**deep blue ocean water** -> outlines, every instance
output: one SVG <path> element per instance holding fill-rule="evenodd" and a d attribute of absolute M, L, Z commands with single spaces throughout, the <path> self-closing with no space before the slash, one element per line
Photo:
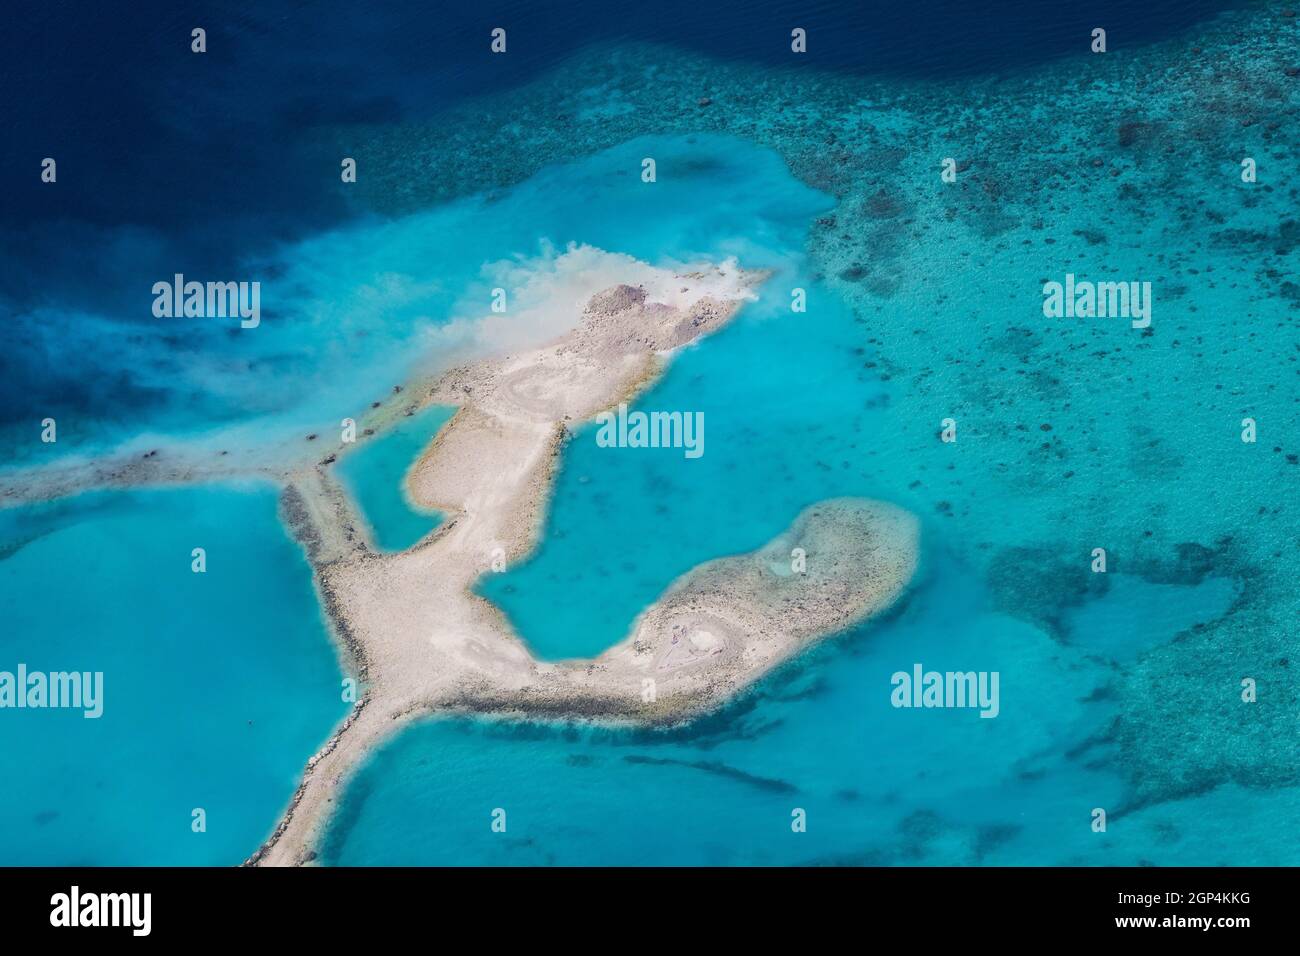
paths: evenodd
<path fill-rule="evenodd" d="M 80 0 L 62 0 L 29 8 L 0 35 L 0 128 L 9 147 L 0 154 L 0 176 L 11 185 L 0 211 L 0 307 L 14 343 L 0 355 L 0 420 L 22 436 L 33 411 L 63 420 L 65 447 L 138 434 L 142 422 L 183 432 L 196 418 L 207 423 L 246 417 L 251 399 L 210 382 L 172 374 L 198 351 L 247 366 L 238 335 L 210 322 L 177 321 L 159 338 L 148 289 L 177 272 L 206 281 L 246 278 L 251 265 L 280 246 L 367 214 L 340 184 L 338 143 L 322 132 L 333 124 L 392 124 L 430 116 L 469 97 L 507 91 L 584 48 L 637 40 L 677 46 L 726 60 L 759 62 L 787 69 L 792 12 L 782 3 L 725 0 L 713 3 L 496 2 L 430 7 L 425 3 L 346 4 L 145 2 L 110 8 Z M 885 75 L 954 77 L 1018 70 L 1076 51 L 1094 21 L 1108 26 L 1117 52 L 1176 32 L 1225 6 L 1211 0 L 1076 5 L 1022 0 L 985 6 L 943 0 L 897 5 L 819 3 L 801 5 L 797 18 L 813 38 L 816 69 Z M 300 373 L 301 346 L 257 358 L 270 374 Z M 509 28 L 508 56 L 488 53 L 488 31 L 498 24 Z M 208 53 L 190 53 L 190 31 L 198 25 L 208 30 Z M 43 158 L 56 158 L 60 177 L 53 187 L 38 178 Z"/>
<path fill-rule="evenodd" d="M 635 407 L 705 412 L 706 455 L 599 449 L 588 426 L 567 446 L 538 553 L 480 585 L 541 658 L 592 656 L 622 638 L 641 609 L 697 562 L 762 545 L 809 503 L 833 495 L 875 495 L 914 510 L 924 522 L 924 570 L 902 607 L 792 663 L 723 713 L 667 734 L 483 721 L 428 721 L 398 736 L 363 769 L 347 794 L 323 855 L 337 863 L 1296 863 L 1300 846 L 1278 830 L 1299 809 L 1292 748 L 1241 773 L 1215 772 L 1275 733 L 1246 719 L 1239 739 L 1201 722 L 1161 729 L 1120 690 L 1135 683 L 1190 713 L 1211 693 L 1235 704 L 1242 672 L 1278 674 L 1286 653 L 1238 634 L 1239 656 L 1177 663 L 1178 648 L 1235 611 L 1262 564 L 1285 571 L 1296 557 L 1277 492 L 1294 447 L 1294 384 L 1259 355 L 1288 354 L 1294 309 L 1260 291 L 1272 257 L 1295 257 L 1284 183 L 1220 198 L 1244 149 L 1279 170 L 1286 156 L 1249 123 L 1224 146 L 1208 131 L 1214 161 L 1172 165 L 1169 151 L 1124 152 L 1219 103 L 1151 100 L 1134 87 L 1113 103 L 1120 135 L 1096 141 L 1081 127 L 1067 161 L 1125 161 L 1143 178 L 1081 203 L 1073 164 L 1049 214 L 1024 215 L 987 180 L 986 235 L 966 233 L 927 156 L 871 160 L 936 190 L 902 216 L 802 183 L 774 149 L 708 131 L 641 135 L 535 174 L 490 190 L 399 216 L 378 212 L 338 181 L 339 145 L 417 127 L 464 103 L 498 104 L 583 55 L 649 41 L 683 57 L 712 57 L 722 89 L 732 66 L 823 72 L 826 88 L 864 78 L 922 100 L 990 78 L 1045 78 L 1022 101 L 970 120 L 989 141 L 1026 143 L 1008 179 L 1036 184 L 1062 153 L 1035 151 L 1033 134 L 1100 23 L 1122 63 L 1235 5 L 1204 3 L 805 5 L 797 16 L 817 57 L 791 64 L 785 4 L 480 4 L 432 13 L 427 5 L 45 5 L 0 37 L 6 202 L 0 205 L 0 313 L 11 336 L 0 356 L 0 463 L 29 465 L 128 442 L 159 444 L 237 424 L 243 442 L 330 427 L 390 393 L 508 278 L 519 323 L 584 270 L 616 273 L 618 254 L 665 266 L 730 256 L 773 274 L 731 327 L 683 353 Z M 302 556 L 277 525 L 269 487 L 97 493 L 33 509 L 0 511 L 0 666 L 103 668 L 109 701 L 106 717 L 0 712 L 0 744 L 16 768 L 0 789 L 0 863 L 233 863 L 252 852 L 271 829 L 304 763 L 342 713 L 336 668 Z M 409 546 L 435 525 L 402 499 L 401 477 L 443 412 L 436 410 L 343 456 L 339 470 L 382 549 Z M 1162 281 L 1154 338 L 1139 338 L 1122 323 L 1037 328 L 1038 287 L 1067 268 Z M 178 271 L 202 279 L 263 278 L 265 323 L 254 337 L 206 319 L 157 324 L 148 288 Z M 1001 714 L 891 709 L 888 675 L 911 664 L 1002 673 Z M 1132 780 L 1133 735 L 1194 740 L 1160 768 L 1169 798 Z M 747 109 L 777 129 L 810 108 L 759 92 Z M 1259 454 L 1243 460 L 1236 432 L 1245 413 L 1265 423 Z M 828 238 L 867 238 L 871 256 L 834 266 Z M 1097 542 L 1120 541 L 1105 579 L 1086 572 Z M 864 100 L 861 119 L 888 131 L 906 120 Z M 962 419 L 957 447 L 927 440 L 950 413 Z M 650 192 L 635 178 L 641 156 L 657 156 L 661 179 Z M 509 28 L 509 56 L 487 54 L 487 30 Z M 1158 213 L 1122 203 L 1145 190 L 1168 199 Z M 210 572 L 190 574 L 189 549 L 207 541 Z M 620 112 L 620 98 L 593 86 L 592 111 Z M 1011 405 L 1023 393 L 1049 410 L 1028 421 Z M 209 53 L 189 53 L 189 29 L 207 25 Z M 833 150 L 814 120 L 800 150 Z M 1094 806 L 1113 810 L 1109 834 L 1088 829 Z M 42 157 L 58 157 L 59 183 L 38 182 Z M 57 446 L 37 441 L 45 416 L 60 420 Z M 418 132 L 408 146 L 413 179 L 424 171 Z M 190 810 L 208 809 L 208 833 L 190 833 Z M 808 313 L 789 312 L 793 287 L 808 290 Z M 808 832 L 791 833 L 792 809 L 808 811 Z M 505 835 L 488 827 L 495 807 L 510 815 Z M 870 294 L 842 294 L 865 275 Z"/>

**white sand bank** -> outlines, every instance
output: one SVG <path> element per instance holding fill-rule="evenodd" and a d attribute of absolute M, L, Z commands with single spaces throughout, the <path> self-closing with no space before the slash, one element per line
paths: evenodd
<path fill-rule="evenodd" d="M 445 511 L 447 520 L 432 538 L 401 554 L 379 555 L 367 547 L 350 505 L 324 467 L 294 479 L 284 497 L 284 515 L 309 551 L 330 616 L 367 691 L 363 701 L 310 764 L 284 820 L 250 862 L 281 866 L 309 862 L 347 777 L 370 750 L 411 718 L 443 710 L 668 724 L 715 707 L 820 636 L 835 633 L 890 605 L 905 588 L 917 564 L 916 519 L 891 505 L 855 499 L 824 501 L 797 515 L 787 531 L 754 553 L 704 563 L 675 582 L 635 623 L 627 639 L 592 661 L 545 663 L 534 660 L 499 610 L 470 590 L 498 555 L 515 562 L 536 547 L 549 498 L 555 461 L 570 428 L 634 394 L 655 376 L 671 352 L 721 327 L 734 316 L 753 277 L 725 276 L 720 272 L 682 275 L 671 302 L 657 301 L 642 288 L 620 285 L 593 296 L 577 326 L 550 344 L 452 369 L 429 390 L 429 401 L 461 406 L 408 475 L 408 491 L 418 503 Z M 790 572 L 791 551 L 798 546 L 807 554 L 807 573 Z M 719 299 L 720 288 L 734 288 L 741 294 Z"/>

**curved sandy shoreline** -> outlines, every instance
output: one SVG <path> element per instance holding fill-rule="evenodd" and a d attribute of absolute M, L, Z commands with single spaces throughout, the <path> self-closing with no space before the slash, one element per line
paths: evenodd
<path fill-rule="evenodd" d="M 300 784 L 269 838 L 246 862 L 258 865 L 310 864 L 342 788 L 367 754 L 413 719 L 438 712 L 659 725 L 678 723 L 722 704 L 816 639 L 838 632 L 886 608 L 903 592 L 917 565 L 918 524 L 911 515 L 889 504 L 842 498 L 807 507 L 779 536 L 752 553 L 706 561 L 678 579 L 635 622 L 625 639 L 594 659 L 548 663 L 534 659 L 500 610 L 472 590 L 495 561 L 524 559 L 540 540 L 559 453 L 577 425 L 637 394 L 658 376 L 674 352 L 729 323 L 762 277 L 729 264 L 676 276 L 650 293 L 643 287 L 616 285 L 593 296 L 569 332 L 539 347 L 483 359 L 446 371 L 435 380 L 406 383 L 357 419 L 363 438 L 430 403 L 459 406 L 407 474 L 405 491 L 416 503 L 445 512 L 447 518 L 428 538 L 404 552 L 383 555 L 372 548 L 366 524 L 332 473 L 337 456 L 360 446 L 321 441 L 312 459 L 281 464 L 220 456 L 201 461 L 176 448 L 77 462 L 0 478 L 0 506 L 51 498 L 92 488 L 179 484 L 252 477 L 281 484 L 280 519 L 305 550 L 345 673 L 362 687 L 359 700 L 305 767 Z M 807 558 L 804 572 L 793 571 L 792 552 L 798 547 Z"/>
<path fill-rule="evenodd" d="M 323 467 L 287 487 L 281 512 L 309 553 L 328 614 L 351 659 L 351 675 L 363 679 L 366 694 L 309 765 L 287 812 L 269 840 L 247 862 L 263 866 L 310 863 L 342 788 L 366 754 L 414 718 L 438 712 L 469 712 L 546 718 L 672 724 L 716 707 L 819 637 L 840 631 L 890 605 L 905 588 L 916 566 L 918 529 L 914 517 L 889 504 L 842 498 L 809 506 L 781 535 L 753 553 L 706 562 L 679 578 L 635 623 L 626 639 L 593 660 L 546 663 L 532 657 L 499 609 L 473 592 L 473 585 L 501 556 L 510 563 L 526 556 L 539 541 L 557 458 L 573 426 L 639 391 L 658 374 L 671 352 L 727 324 L 743 302 L 700 295 L 681 307 L 650 301 L 638 287 L 616 286 L 593 297 L 575 329 L 545 346 L 452 369 L 429 390 L 429 401 L 460 406 L 407 475 L 407 492 L 418 503 L 449 515 L 433 536 L 403 553 L 378 555 L 367 546 L 350 502 Z M 806 571 L 791 570 L 795 547 L 806 554 Z"/>

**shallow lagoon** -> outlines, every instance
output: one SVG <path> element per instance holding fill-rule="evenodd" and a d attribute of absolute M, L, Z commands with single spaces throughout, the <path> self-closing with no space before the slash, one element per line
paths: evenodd
<path fill-rule="evenodd" d="M 0 669 L 103 671 L 104 715 L 88 720 L 75 710 L 7 710 L 0 713 L 0 747 L 7 768 L 0 785 L 0 863 L 7 865 L 234 865 L 244 860 L 267 837 L 295 788 L 304 765 L 344 713 L 337 662 L 313 591 L 310 568 L 277 519 L 275 489 L 261 484 L 94 493 L 27 508 L 0 511 Z M 207 572 L 193 574 L 191 551 L 205 548 Z M 206 810 L 206 832 L 192 832 L 192 810 Z"/>
<path fill-rule="evenodd" d="M 1083 863 L 1195 863 L 1198 854 L 1170 836 L 1188 834 L 1190 846 L 1204 846 L 1197 800 L 1126 816 L 1114 742 L 1106 733 L 1117 703 L 1104 692 L 1113 662 L 1086 643 L 1063 645 L 992 607 L 988 593 L 950 556 L 930 554 L 926 575 L 907 604 L 892 617 L 830 642 L 764 681 L 755 692 L 719 714 L 676 732 L 640 732 L 476 720 L 436 720 L 405 731 L 374 757 L 354 782 L 322 853 L 327 862 L 349 865 L 439 864 L 673 865 Z M 1001 714 L 987 721 L 974 710 L 899 710 L 889 706 L 891 674 L 916 662 L 935 669 L 989 669 L 1001 672 Z M 1150 599 L 1147 638 L 1167 642 L 1191 619 L 1210 620 L 1227 610 L 1225 590 L 1215 584 L 1178 588 L 1176 610 L 1153 585 L 1128 580 L 1124 600 Z M 1215 862 L 1281 861 L 1291 854 L 1253 814 L 1271 800 L 1245 792 L 1228 815 L 1241 834 L 1237 845 L 1214 840 Z M 1110 834 L 1091 834 L 1089 813 L 1098 803 L 1113 810 Z M 495 834 L 490 826 L 494 808 L 507 810 L 507 831 Z M 807 832 L 790 829 L 795 808 L 807 811 Z M 1089 613 L 1103 614 L 1107 598 L 1097 598 Z"/>
<path fill-rule="evenodd" d="M 454 408 L 431 406 L 402 419 L 389 430 L 352 450 L 338 464 L 336 470 L 371 530 L 373 539 L 380 550 L 390 552 L 405 550 L 418 542 L 441 523 L 440 513 L 417 508 L 406 496 L 404 476 L 423 450 L 455 412 Z"/>

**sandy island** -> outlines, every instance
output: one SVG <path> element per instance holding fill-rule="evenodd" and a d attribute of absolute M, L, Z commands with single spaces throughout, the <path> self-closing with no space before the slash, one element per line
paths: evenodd
<path fill-rule="evenodd" d="M 247 862 L 260 865 L 309 864 L 343 786 L 365 756 L 406 722 L 435 712 L 467 712 L 669 725 L 714 708 L 817 638 L 843 629 L 889 606 L 905 588 L 917 563 L 918 522 L 896 506 L 858 499 L 827 500 L 805 509 L 781 535 L 753 553 L 705 562 L 677 580 L 635 622 L 627 638 L 593 660 L 546 663 L 533 658 L 499 609 L 471 591 L 497 555 L 516 562 L 533 550 L 540 536 L 557 457 L 572 428 L 633 395 L 655 378 L 673 351 L 728 323 L 744 300 L 700 295 L 682 306 L 648 300 L 644 289 L 621 285 L 593 296 L 575 329 L 546 346 L 451 369 L 428 390 L 428 402 L 460 406 L 408 474 L 407 491 L 414 501 L 448 515 L 432 536 L 405 552 L 380 555 L 370 548 L 350 502 L 324 466 L 291 478 L 281 499 L 284 518 L 308 552 L 328 614 L 346 652 L 345 672 L 361 680 L 365 692 L 323 748 L 308 763 L 300 786 L 275 832 Z M 806 572 L 793 572 L 791 551 L 799 547 L 806 553 Z"/>
<path fill-rule="evenodd" d="M 592 296 L 576 325 L 549 344 L 485 358 L 400 386 L 359 419 L 363 440 L 431 403 L 459 407 L 408 473 L 406 492 L 418 504 L 443 511 L 446 520 L 418 545 L 398 554 L 376 553 L 363 520 L 332 474 L 336 458 L 358 447 L 307 434 L 311 454 L 278 448 L 260 457 L 175 446 L 9 472 L 0 477 L 0 505 L 15 505 L 102 487 L 179 484 L 258 476 L 281 484 L 280 517 L 306 550 L 346 675 L 359 681 L 361 693 L 353 708 L 307 765 L 301 782 L 271 837 L 246 862 L 259 865 L 311 864 L 342 788 L 367 754 L 412 719 L 438 712 L 670 725 L 717 707 L 801 649 L 888 607 L 903 592 L 918 563 L 918 524 L 912 515 L 892 505 L 859 499 L 824 500 L 793 516 L 788 529 L 755 552 L 706 562 L 677 579 L 634 623 L 626 639 L 592 660 L 544 662 L 534 659 L 499 609 L 471 591 L 496 556 L 514 563 L 530 554 L 541 535 L 558 455 L 575 427 L 637 394 L 657 377 L 674 351 L 727 324 L 764 276 L 743 272 L 731 262 L 702 271 L 663 275 L 652 287 L 616 285 Z M 791 569 L 794 548 L 807 555 L 804 573 Z"/>

